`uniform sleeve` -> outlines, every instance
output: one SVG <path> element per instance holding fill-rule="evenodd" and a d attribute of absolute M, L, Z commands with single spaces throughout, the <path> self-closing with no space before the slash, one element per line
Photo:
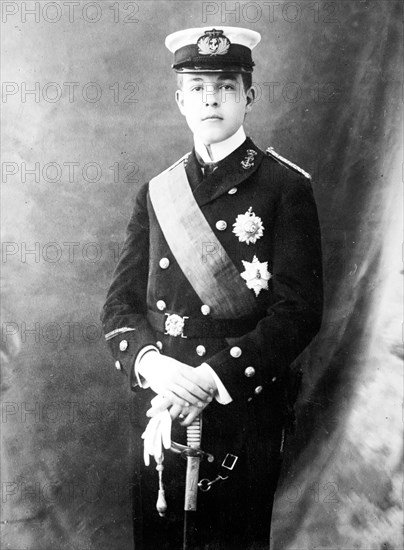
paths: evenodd
<path fill-rule="evenodd" d="M 133 366 L 138 353 L 144 346 L 156 344 L 156 335 L 146 319 L 147 307 L 146 303 L 149 260 L 149 222 L 147 208 L 147 192 L 148 186 L 144 185 L 138 193 L 133 213 L 127 228 L 126 239 L 118 263 L 114 272 L 112 281 L 101 316 L 104 331 L 118 370 L 121 370 L 131 378 L 132 385 L 136 385 Z"/>
<path fill-rule="evenodd" d="M 317 333 L 321 324 L 322 308 L 322 273 L 321 240 L 316 206 L 309 180 L 296 176 L 282 186 L 277 206 L 274 228 L 274 249 L 271 282 L 275 300 L 254 330 L 239 338 L 228 339 L 229 347 L 209 358 L 208 362 L 218 375 L 235 402 L 241 400 L 263 399 L 270 385 L 285 383 L 289 366 L 306 347 Z"/>

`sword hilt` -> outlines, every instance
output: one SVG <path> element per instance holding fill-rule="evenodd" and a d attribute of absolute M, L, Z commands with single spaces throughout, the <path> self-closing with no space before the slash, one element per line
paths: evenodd
<path fill-rule="evenodd" d="M 196 511 L 197 507 L 197 498 L 199 475 L 200 456 L 187 456 L 187 462 L 186 481 L 185 494 L 184 511 Z M 199 449 L 201 442 L 202 421 L 200 415 L 192 422 L 192 424 L 187 427 L 187 443 L 190 448 Z"/>
<path fill-rule="evenodd" d="M 194 419 L 190 426 L 187 427 L 187 445 L 192 448 L 199 448 L 201 444 L 201 438 L 202 422 L 201 415 L 200 415 Z"/>

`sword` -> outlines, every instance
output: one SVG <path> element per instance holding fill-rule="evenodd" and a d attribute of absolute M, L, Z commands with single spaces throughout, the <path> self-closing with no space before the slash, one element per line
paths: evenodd
<path fill-rule="evenodd" d="M 190 550 L 194 548 L 193 539 L 195 531 L 195 515 L 197 508 L 197 498 L 200 458 L 200 454 L 196 452 L 194 457 L 191 453 L 187 455 L 187 464 L 185 488 L 184 515 L 183 550 Z M 192 449 L 200 449 L 201 442 L 202 422 L 201 414 L 187 428 L 187 445 Z"/>

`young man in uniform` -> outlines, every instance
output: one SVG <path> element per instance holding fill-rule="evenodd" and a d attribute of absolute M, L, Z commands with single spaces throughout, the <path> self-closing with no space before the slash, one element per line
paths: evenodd
<path fill-rule="evenodd" d="M 193 135 L 194 150 L 141 188 L 127 231 L 127 236 L 102 315 L 106 337 L 116 361 L 115 367 L 127 374 L 133 394 L 136 464 L 134 502 L 135 547 L 148 549 L 181 548 L 186 464 L 179 454 L 166 450 L 163 455 L 160 448 L 187 444 L 187 426 L 202 416 L 200 447 L 205 453 L 200 460 L 199 490 L 192 548 L 232 549 L 268 548 L 271 513 L 281 459 L 284 435 L 292 403 L 293 381 L 290 365 L 319 331 L 322 309 L 322 275 L 320 238 L 316 208 L 308 174 L 269 149 L 264 153 L 244 133 L 243 122 L 254 103 L 254 91 L 251 87 L 252 50 L 258 43 L 261 35 L 245 28 L 221 27 L 183 30 L 167 36 L 166 45 L 174 55 L 173 68 L 178 74 L 177 104 Z M 161 474 L 163 467 L 167 510 L 161 500 L 156 511 L 157 474 L 152 467 L 145 467 L 140 436 L 150 419 L 145 436 L 145 455 L 154 454 Z"/>

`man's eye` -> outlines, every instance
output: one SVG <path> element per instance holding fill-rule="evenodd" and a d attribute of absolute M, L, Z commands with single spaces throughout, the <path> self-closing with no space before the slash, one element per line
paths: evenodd
<path fill-rule="evenodd" d="M 198 92 L 202 90 L 202 86 L 195 86 L 191 88 L 191 91 L 195 91 Z"/>
<path fill-rule="evenodd" d="M 226 91 L 234 91 L 235 89 L 235 85 L 233 84 L 223 84 L 222 86 L 221 84 L 221 89 L 225 90 Z"/>

